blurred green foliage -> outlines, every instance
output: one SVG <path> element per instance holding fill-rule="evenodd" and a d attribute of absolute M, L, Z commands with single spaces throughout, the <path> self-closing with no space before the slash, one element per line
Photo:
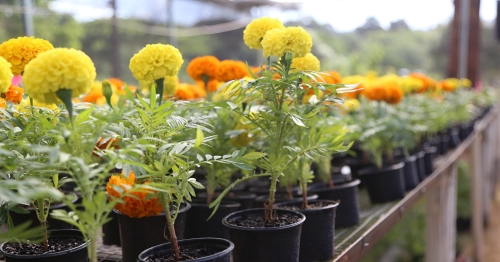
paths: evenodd
<path fill-rule="evenodd" d="M 369 18 L 366 23 L 376 26 L 364 26 L 351 33 L 337 33 L 328 25 L 321 25 L 313 20 L 305 25 L 301 22 L 292 22 L 287 25 L 300 25 L 306 27 L 313 37 L 313 52 L 321 61 L 323 71 L 338 70 L 342 75 L 355 74 L 365 74 L 369 69 L 381 73 L 396 73 L 399 68 L 406 68 L 412 71 L 421 71 L 435 78 L 444 78 L 447 64 L 449 37 L 449 25 L 441 25 L 428 31 L 410 30 L 403 20 L 397 22 L 387 30 L 382 29 L 374 18 Z M 81 49 L 93 59 L 98 72 L 98 80 L 112 76 L 112 54 L 111 35 L 112 23 L 110 19 L 95 20 L 91 22 L 79 23 L 71 16 L 53 12 L 46 8 L 51 0 L 34 0 L 35 6 L 44 8 L 44 14 L 36 15 L 34 19 L 36 36 L 51 41 L 55 47 L 72 47 Z M 183 54 L 185 62 L 179 78 L 184 81 L 190 81 L 184 70 L 190 60 L 196 56 L 213 55 L 221 59 L 234 59 L 246 61 L 251 65 L 258 66 L 264 59 L 260 51 L 250 49 L 243 43 L 242 36 L 243 28 L 213 35 L 203 35 L 177 38 L 176 45 Z M 128 69 L 129 60 L 136 52 L 149 43 L 169 43 L 169 37 L 147 33 L 147 25 L 165 26 L 165 25 L 130 19 L 118 19 L 119 26 L 120 78 L 132 84 L 137 84 Z M 481 32 L 481 76 L 487 84 L 500 84 L 500 79 L 496 73 L 500 59 L 500 46 L 495 38 L 493 25 L 484 25 Z M 22 15 L 14 12 L 14 14 L 0 13 L 0 42 L 23 35 Z M 220 19 L 218 20 L 200 21 L 196 26 L 218 24 L 228 21 Z M 1 2 L 10 5 L 17 5 L 22 1 L 4 0 Z"/>

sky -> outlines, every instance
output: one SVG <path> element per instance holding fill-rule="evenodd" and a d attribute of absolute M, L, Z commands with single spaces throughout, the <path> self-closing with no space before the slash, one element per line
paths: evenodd
<path fill-rule="evenodd" d="M 251 14 L 255 16 L 267 15 L 285 20 L 290 20 L 310 16 L 322 23 L 329 23 L 337 32 L 349 32 L 363 25 L 367 18 L 374 17 L 379 21 L 384 28 L 388 28 L 392 21 L 404 19 L 413 30 L 428 30 L 449 21 L 453 15 L 454 7 L 452 0 L 306 0 L 302 1 L 290 0 L 273 0 L 279 2 L 300 2 L 302 7 L 300 12 L 280 12 L 274 9 L 259 10 Z M 108 0 L 56 0 L 50 4 L 50 8 L 59 12 L 72 13 L 78 21 L 89 21 L 101 18 L 108 18 L 112 15 L 111 10 L 107 4 Z M 166 0 L 116 0 L 118 7 L 118 16 L 124 18 L 135 17 L 140 18 L 163 17 L 166 12 Z M 199 17 L 209 17 L 214 12 L 208 7 L 202 8 L 189 4 L 190 0 L 172 0 L 174 7 L 174 20 L 183 25 L 193 24 Z M 496 17 L 496 0 L 481 0 L 480 17 L 487 22 L 493 22 Z M 189 12 L 179 12 L 187 10 L 189 5 Z"/>

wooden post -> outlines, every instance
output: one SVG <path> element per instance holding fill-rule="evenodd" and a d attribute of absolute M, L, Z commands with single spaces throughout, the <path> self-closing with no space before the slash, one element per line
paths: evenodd
<path fill-rule="evenodd" d="M 445 173 L 440 179 L 437 185 L 430 189 L 426 195 L 426 257 L 425 261 L 454 261 L 455 257 L 455 248 L 456 228 L 455 221 L 456 215 L 457 169 L 454 162 L 449 168 L 444 171 Z"/>
<path fill-rule="evenodd" d="M 461 22 L 460 15 L 460 10 L 461 5 L 460 4 L 461 0 L 454 0 L 454 5 L 455 7 L 453 19 L 450 28 L 451 28 L 449 45 L 448 62 L 446 77 L 457 77 L 458 73 L 458 64 L 459 58 L 458 60 L 459 46 L 459 34 L 460 20 Z"/>
<path fill-rule="evenodd" d="M 480 262 L 484 260 L 482 260 L 483 252 L 483 223 L 484 219 L 483 200 L 483 196 L 482 155 L 481 144 L 482 138 L 482 134 L 479 134 L 473 142 L 472 147 L 472 190 L 471 200 L 472 206 L 472 233 L 474 241 L 474 256 L 473 261 Z"/>

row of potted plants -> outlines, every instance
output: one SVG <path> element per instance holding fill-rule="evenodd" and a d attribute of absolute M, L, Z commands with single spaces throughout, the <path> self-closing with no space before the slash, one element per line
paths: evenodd
<path fill-rule="evenodd" d="M 334 255 L 334 227 L 358 224 L 359 212 L 356 192 L 360 177 L 368 188 L 373 202 L 383 202 L 400 198 L 424 177 L 420 171 L 418 182 L 411 164 L 428 158 L 425 175 L 432 173 L 432 149 L 439 131 L 450 129 L 473 120 L 477 109 L 489 106 L 497 100 L 487 94 L 459 90 L 464 84 L 452 79 L 436 82 L 418 73 L 407 77 L 385 76 L 380 78 L 352 76 L 343 79 L 336 73 L 321 73 L 319 60 L 311 54 L 312 39 L 302 27 L 286 27 L 277 19 L 259 18 L 249 24 L 244 32 L 244 41 L 250 48 L 261 49 L 267 61 L 257 68 L 251 68 L 238 61 L 219 61 L 213 57 L 194 59 L 188 67 L 188 74 L 199 84 L 187 86 L 180 85 L 176 76 L 183 62 L 181 53 L 171 45 L 148 45 L 131 58 L 129 68 L 141 85 L 137 89 L 115 79 L 95 83 L 96 72 L 92 61 L 81 51 L 53 47 L 47 41 L 31 38 L 12 39 L 0 45 L 0 92 L 7 101 L 1 112 L 0 182 L 11 192 L 2 204 L 0 222 L 6 221 L 13 231 L 17 213 L 32 213 L 38 223 L 42 242 L 26 245 L 10 241 L 0 245 L 0 252 L 10 261 L 36 258 L 41 261 L 97 261 L 97 241 L 101 229 L 115 216 L 119 222 L 123 261 L 180 261 L 184 260 L 215 261 L 256 261 L 311 261 L 331 259 Z M 245 209 L 252 205 L 237 196 L 237 189 L 248 183 L 254 185 L 248 190 L 263 197 L 261 208 Z M 12 75 L 22 75 L 23 88 L 11 86 Z M 391 180 L 380 174 L 389 170 L 396 174 L 397 180 Z M 352 144 L 357 157 L 346 157 Z M 454 113 L 446 117 L 435 113 L 446 110 Z M 350 179 L 344 165 L 350 166 L 354 180 Z M 59 194 L 64 188 L 73 190 L 74 194 Z M 311 185 L 313 179 L 324 181 L 319 185 Z M 404 186 L 393 194 L 389 188 Z M 74 228 L 78 230 L 50 230 L 56 228 Z M 296 196 L 298 200 L 278 203 Z M 382 191 L 374 191 L 377 184 L 383 187 Z M 51 218 L 63 221 L 60 226 Z M 432 96 L 444 93 L 438 100 Z M 404 161 L 395 165 L 398 157 Z"/>

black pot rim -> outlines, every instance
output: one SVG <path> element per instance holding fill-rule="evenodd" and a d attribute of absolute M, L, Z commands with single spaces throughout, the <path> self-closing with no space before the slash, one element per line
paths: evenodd
<path fill-rule="evenodd" d="M 429 147 L 428 147 L 424 149 L 424 152 L 427 153 L 436 153 L 437 151 L 437 147 L 433 146 Z"/>
<path fill-rule="evenodd" d="M 236 199 L 241 199 L 256 198 L 257 196 L 257 194 L 251 192 L 239 191 L 230 191 L 227 193 L 232 193 L 235 195 L 231 196 L 226 195 L 225 197 Z M 204 192 L 202 193 L 197 194 L 198 199 L 199 198 L 206 198 L 207 196 L 206 192 Z M 214 194 L 214 196 L 217 195 L 217 196 L 221 193 L 219 192 Z"/>
<path fill-rule="evenodd" d="M 189 210 L 191 208 L 191 204 L 188 202 L 182 202 L 187 206 L 179 208 L 179 213 L 185 212 Z M 113 207 L 113 212 L 117 214 L 125 216 L 133 219 L 133 218 L 126 215 L 122 213 L 118 210 L 114 208 Z M 153 216 L 165 216 L 165 214 L 166 213 L 162 212 L 159 214 Z M 150 215 L 149 217 L 151 217 Z"/>
<path fill-rule="evenodd" d="M 309 209 L 301 209 L 297 211 L 299 212 L 309 212 L 320 211 L 333 208 L 337 208 L 339 206 L 339 202 L 332 200 L 325 200 L 319 199 L 316 199 L 308 201 L 308 203 L 319 202 L 328 202 L 331 204 L 330 205 L 319 208 Z M 282 206 L 293 204 L 302 204 L 302 200 L 291 200 L 286 202 L 276 203 L 276 205 L 277 207 Z"/>
<path fill-rule="evenodd" d="M 255 213 L 260 212 L 264 215 L 264 208 L 255 208 L 251 209 L 248 209 L 235 212 L 232 213 L 223 218 L 222 223 L 225 226 L 231 229 L 234 229 L 248 231 L 273 231 L 291 228 L 297 226 L 301 224 L 306 220 L 306 216 L 303 214 L 297 211 L 275 208 L 276 211 L 279 212 L 291 213 L 300 217 L 301 217 L 301 220 L 292 224 L 291 224 L 284 226 L 274 227 L 252 228 L 236 226 L 231 224 L 227 221 L 230 217 L 238 215 L 242 213 Z"/>
<path fill-rule="evenodd" d="M 89 240 L 78 246 L 62 251 L 55 252 L 51 253 L 38 254 L 34 255 L 23 255 L 11 254 L 4 251 L 3 250 L 4 245 L 8 243 L 9 241 L 4 242 L 0 244 L 0 254 L 1 254 L 6 257 L 20 259 L 29 259 L 46 258 L 51 257 L 58 256 L 70 253 L 75 252 L 87 247 L 90 243 L 90 240 Z M 63 232 L 68 231 L 76 233 L 81 233 L 81 231 L 74 229 L 58 229 L 56 230 L 48 230 L 49 234 L 51 233 L 49 232 Z M 81 238 L 84 239 L 83 235 Z"/>
<path fill-rule="evenodd" d="M 79 198 L 77 194 L 73 192 L 69 192 L 67 191 L 63 193 L 65 194 L 74 196 L 73 197 L 73 199 L 71 201 L 72 204 L 76 203 L 76 200 L 77 202 Z M 61 208 L 67 206 L 64 202 L 63 202 L 56 205 L 50 205 L 49 210 L 52 210 Z M 30 206 L 26 206 L 28 207 L 22 207 L 27 211 L 31 211 L 29 212 L 36 210 Z"/>
<path fill-rule="evenodd" d="M 425 151 L 423 150 L 416 152 L 414 155 L 418 158 L 424 157 L 425 153 Z"/>
<path fill-rule="evenodd" d="M 237 202 L 233 201 L 226 200 L 222 200 L 220 203 L 219 207 L 232 208 L 237 208 L 241 207 L 241 204 Z M 205 199 L 193 199 L 193 201 L 191 202 L 189 202 L 192 208 L 193 207 L 205 207 L 209 208 L 209 204 L 205 203 L 207 202 L 203 200 Z M 202 202 L 203 201 L 205 202 Z"/>
<path fill-rule="evenodd" d="M 256 201 L 261 200 L 267 199 L 270 196 L 268 195 L 260 195 L 255 198 Z M 315 197 L 315 196 L 318 197 L 316 194 L 312 194 L 307 196 L 308 198 Z M 275 196 L 286 196 L 286 194 L 282 194 L 278 193 L 279 194 L 275 194 Z M 293 195 L 293 198 L 302 198 L 302 196 Z M 288 200 L 292 200 L 294 199 L 290 199 Z"/>
<path fill-rule="evenodd" d="M 415 155 L 411 155 L 407 157 L 403 155 L 401 158 L 397 158 L 398 160 L 396 161 L 400 161 L 400 160 L 404 162 L 412 162 L 416 161 L 417 158 L 416 153 Z"/>
<path fill-rule="evenodd" d="M 358 175 L 361 176 L 365 176 L 374 175 L 387 171 L 389 171 L 397 169 L 401 169 L 403 168 L 405 164 L 404 162 L 399 162 L 401 163 L 391 164 L 393 165 L 384 166 L 380 169 L 375 166 L 367 167 L 363 168 L 358 171 Z"/>
<path fill-rule="evenodd" d="M 349 182 L 338 185 L 334 185 L 334 187 L 332 188 L 327 187 L 323 188 L 323 187 L 318 188 L 314 188 L 308 191 L 311 193 L 314 193 L 327 191 L 334 190 L 338 190 L 359 185 L 362 182 L 358 179 L 356 179 Z M 327 185 L 327 183 L 322 183 L 325 185 Z"/>
<path fill-rule="evenodd" d="M 230 245 L 225 249 L 217 253 L 204 257 L 199 258 L 194 260 L 188 260 L 190 261 L 203 262 L 208 261 L 212 261 L 214 258 L 226 255 L 230 253 L 234 249 L 234 245 L 231 241 L 224 239 L 220 238 L 216 238 L 207 237 L 203 238 L 197 238 L 178 240 L 179 246 L 184 243 L 189 242 L 194 242 L 202 240 L 207 241 L 208 239 L 211 243 L 213 242 L 226 243 Z M 139 257 L 144 253 L 153 249 L 161 247 L 165 248 L 165 246 L 172 244 L 170 243 L 164 243 L 159 245 L 151 247 L 141 252 L 138 257 Z"/>

